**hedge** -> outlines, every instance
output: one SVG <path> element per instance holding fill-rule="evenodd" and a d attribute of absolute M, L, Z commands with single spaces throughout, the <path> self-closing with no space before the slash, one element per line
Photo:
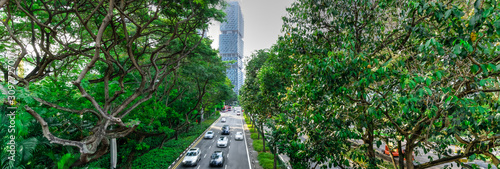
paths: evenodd
<path fill-rule="evenodd" d="M 132 164 L 132 168 L 168 168 L 180 155 L 185 149 L 215 121 L 218 116 L 213 117 L 215 118 L 208 119 L 202 122 L 201 125 L 196 125 L 190 129 L 189 133 L 184 133 L 179 136 L 178 140 L 173 139 L 168 141 L 164 144 L 163 148 L 159 149 L 155 149 L 151 151 L 136 159 Z"/>

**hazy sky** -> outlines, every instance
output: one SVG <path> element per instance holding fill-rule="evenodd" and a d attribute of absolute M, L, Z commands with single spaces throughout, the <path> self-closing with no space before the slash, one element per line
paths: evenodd
<path fill-rule="evenodd" d="M 244 56 L 250 56 L 252 52 L 259 49 L 270 48 L 276 41 L 279 35 L 282 35 L 281 30 L 283 22 L 281 18 L 287 14 L 286 9 L 296 0 L 237 0 L 240 4 L 243 15 L 244 23 Z M 213 22 L 208 31 L 207 35 L 214 40 L 212 48 L 218 49 L 219 45 L 220 23 L 216 22 Z"/>

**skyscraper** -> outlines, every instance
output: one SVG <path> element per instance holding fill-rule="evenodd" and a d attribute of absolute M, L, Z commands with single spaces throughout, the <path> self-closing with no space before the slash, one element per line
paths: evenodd
<path fill-rule="evenodd" d="M 239 95 L 239 90 L 244 82 L 244 78 L 243 67 L 245 66 L 243 62 L 243 41 L 242 39 L 244 35 L 244 24 L 243 17 L 240 6 L 238 2 L 229 2 L 229 5 L 226 9 L 226 21 L 221 24 L 220 29 L 221 33 L 219 37 L 219 51 L 223 61 L 237 61 L 234 63 L 230 64 L 230 66 L 226 71 L 227 76 L 235 87 L 232 89 Z"/>

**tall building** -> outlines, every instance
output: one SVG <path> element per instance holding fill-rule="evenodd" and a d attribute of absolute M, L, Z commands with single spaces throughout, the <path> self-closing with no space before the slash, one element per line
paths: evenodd
<path fill-rule="evenodd" d="M 237 61 L 234 63 L 230 64 L 230 67 L 226 71 L 227 76 L 231 81 L 234 86 L 233 90 L 238 94 L 240 89 L 244 82 L 244 75 L 243 71 L 244 67 L 243 58 L 243 48 L 244 44 L 242 39 L 244 35 L 244 24 L 243 17 L 240 6 L 238 2 L 229 2 L 229 5 L 226 9 L 226 21 L 221 24 L 220 29 L 221 33 L 219 37 L 219 51 L 223 61 Z"/>

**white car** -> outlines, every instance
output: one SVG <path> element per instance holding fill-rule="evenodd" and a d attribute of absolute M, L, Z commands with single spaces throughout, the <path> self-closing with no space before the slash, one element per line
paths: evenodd
<path fill-rule="evenodd" d="M 195 147 L 196 148 L 191 148 L 186 154 L 182 162 L 183 165 L 186 166 L 196 166 L 201 159 L 201 153 L 200 149 Z"/>
<path fill-rule="evenodd" d="M 226 118 L 221 118 L 221 122 L 224 122 L 222 123 L 226 122 Z"/>
<path fill-rule="evenodd" d="M 243 140 L 243 133 L 241 132 L 237 132 L 235 136 L 235 140 Z"/>
<path fill-rule="evenodd" d="M 217 147 L 227 147 L 228 143 L 228 138 L 224 136 L 223 136 L 219 138 L 217 142 Z"/>
<path fill-rule="evenodd" d="M 208 139 L 212 139 L 214 136 L 214 132 L 212 131 L 207 131 L 204 136 L 204 138 Z"/>

